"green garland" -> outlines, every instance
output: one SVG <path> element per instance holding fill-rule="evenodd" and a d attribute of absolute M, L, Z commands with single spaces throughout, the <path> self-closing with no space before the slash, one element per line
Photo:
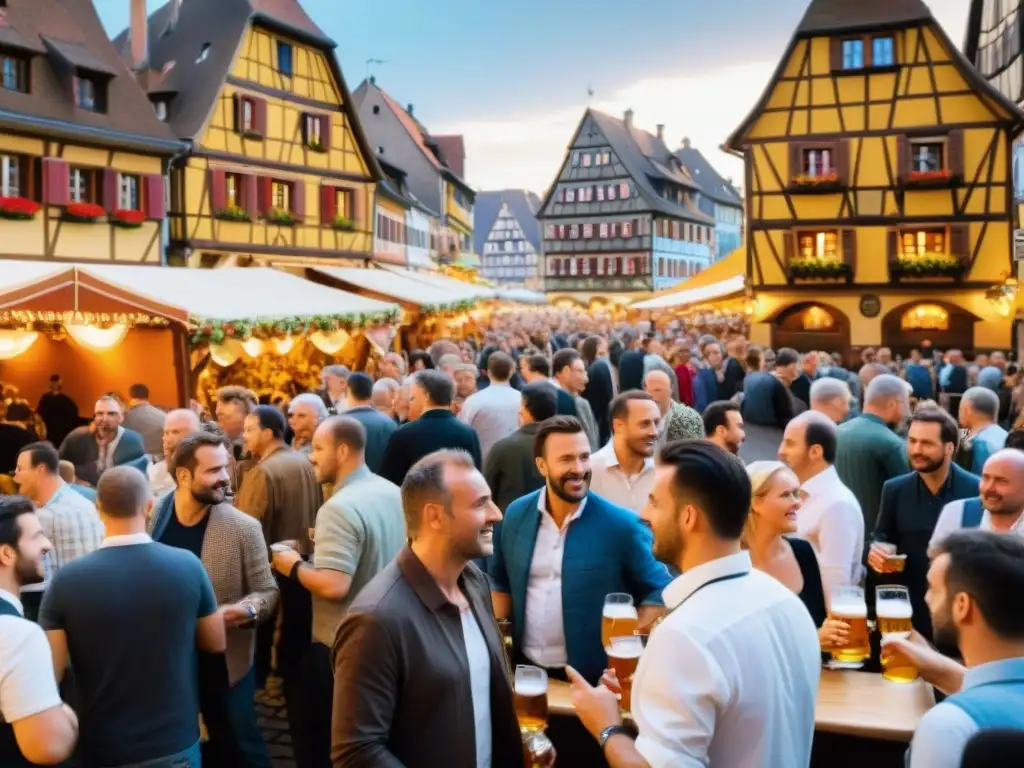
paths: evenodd
<path fill-rule="evenodd" d="M 956 275 L 964 271 L 964 267 L 958 259 L 940 256 L 930 257 L 906 257 L 900 256 L 896 266 L 899 273 L 910 276 L 917 275 L 929 276 Z"/>
<path fill-rule="evenodd" d="M 445 312 L 461 312 L 470 310 L 478 303 L 477 300 L 460 300 L 456 302 L 427 305 L 421 306 L 421 314 L 439 314 Z"/>
<path fill-rule="evenodd" d="M 266 340 L 322 331 L 331 332 L 344 329 L 348 331 L 359 330 L 375 325 L 396 323 L 400 317 L 398 310 L 366 314 L 339 314 L 308 316 L 296 316 L 272 319 L 249 318 L 228 321 L 191 318 L 191 323 L 196 327 L 190 339 L 192 345 L 219 344 L 229 339 L 244 341 L 252 337 Z"/>
<path fill-rule="evenodd" d="M 810 258 L 799 257 L 790 259 L 790 272 L 793 277 L 839 277 L 847 274 L 849 270 L 845 262 L 834 260 L 826 260 Z"/>

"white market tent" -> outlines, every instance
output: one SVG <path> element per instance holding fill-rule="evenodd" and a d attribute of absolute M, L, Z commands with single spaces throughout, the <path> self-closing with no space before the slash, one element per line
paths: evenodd
<path fill-rule="evenodd" d="M 499 286 L 497 296 L 499 300 L 517 303 L 528 304 L 545 304 L 548 302 L 547 297 L 543 294 L 523 288 L 500 288 Z"/>
<path fill-rule="evenodd" d="M 482 299 L 479 292 L 471 289 L 479 287 L 447 278 L 443 278 L 454 285 L 441 285 L 419 279 L 419 275 L 386 269 L 347 267 L 318 267 L 309 269 L 346 288 L 351 287 L 422 310 L 437 311 L 474 303 Z"/>
<path fill-rule="evenodd" d="M 737 275 L 730 278 L 707 285 L 658 296 L 631 305 L 631 309 L 649 310 L 666 309 L 675 309 L 702 302 L 715 300 L 742 293 L 745 288 L 745 275 Z"/>
<path fill-rule="evenodd" d="M 445 290 L 455 291 L 460 294 L 465 293 L 482 300 L 496 299 L 496 291 L 487 286 L 467 282 L 436 273 L 424 272 L 418 272 L 390 265 L 382 265 L 385 270 L 397 275 Z"/>

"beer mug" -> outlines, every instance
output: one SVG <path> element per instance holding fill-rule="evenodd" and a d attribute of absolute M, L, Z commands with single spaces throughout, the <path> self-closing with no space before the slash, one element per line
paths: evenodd
<path fill-rule="evenodd" d="M 553 748 L 553 744 L 543 731 L 531 732 L 521 729 L 521 734 L 523 746 L 523 762 L 524 768 L 541 768 L 548 762 L 545 758 Z"/>
<path fill-rule="evenodd" d="M 907 554 L 898 554 L 896 545 L 886 542 L 876 542 L 872 545 L 883 552 L 884 560 L 882 573 L 888 574 L 893 573 L 900 573 L 904 571 L 906 562 Z"/>
<path fill-rule="evenodd" d="M 602 623 L 602 645 L 607 649 L 612 637 L 619 637 L 633 634 L 638 627 L 638 614 L 631 595 L 624 593 L 611 593 L 606 596 L 603 608 Z"/>
<path fill-rule="evenodd" d="M 865 661 L 870 658 L 870 647 L 867 624 L 867 610 L 864 590 L 859 587 L 837 587 L 832 590 L 828 615 L 832 619 L 847 623 L 849 627 L 846 644 L 831 650 L 832 660 L 829 667 L 843 669 L 861 669 Z"/>
<path fill-rule="evenodd" d="M 878 628 L 881 638 L 882 647 L 881 662 L 884 678 L 894 682 L 911 682 L 918 678 L 917 668 L 895 647 L 886 648 L 887 641 L 896 638 L 909 638 L 912 631 L 912 609 L 908 588 L 889 585 L 876 587 L 876 612 Z"/>
<path fill-rule="evenodd" d="M 546 671 L 537 667 L 526 665 L 516 665 L 514 678 L 515 708 L 521 731 L 533 733 L 545 730 L 548 722 L 548 679 Z"/>
<path fill-rule="evenodd" d="M 614 672 L 622 690 L 620 704 L 623 713 L 628 714 L 630 710 L 631 690 L 634 674 L 644 649 L 643 637 L 636 635 L 619 637 L 612 637 L 609 644 L 606 648 L 610 667 Z"/>

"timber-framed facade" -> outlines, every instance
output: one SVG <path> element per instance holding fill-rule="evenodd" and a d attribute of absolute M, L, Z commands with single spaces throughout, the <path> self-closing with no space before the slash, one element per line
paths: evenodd
<path fill-rule="evenodd" d="M 179 137 L 191 141 L 192 151 L 175 163 L 170 176 L 170 237 L 169 262 L 207 267 L 251 264 L 362 264 L 372 257 L 375 183 L 382 177 L 351 107 L 351 98 L 334 55 L 335 45 L 302 10 L 297 0 L 220 0 L 215 4 L 172 1 L 148 17 L 148 24 L 134 25 L 118 39 L 124 52 L 136 50 L 131 64 L 146 87 L 155 110 Z M 131 46 L 135 35 L 143 35 L 148 43 Z"/>
<path fill-rule="evenodd" d="M 752 336 L 756 342 L 838 351 L 850 360 L 859 348 L 882 343 L 903 352 L 927 342 L 944 347 L 954 331 L 969 350 L 1010 347 L 1013 207 L 1011 146 L 1024 126 L 1024 113 L 982 78 L 962 56 L 921 0 L 897 0 L 865 7 L 839 0 L 813 0 L 759 103 L 728 141 L 728 147 L 746 159 L 747 277 L 753 300 Z"/>

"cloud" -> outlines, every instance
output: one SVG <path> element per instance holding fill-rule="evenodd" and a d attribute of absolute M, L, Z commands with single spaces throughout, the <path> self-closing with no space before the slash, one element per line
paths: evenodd
<path fill-rule="evenodd" d="M 611 94 L 597 93 L 590 106 L 618 117 L 627 109 L 634 109 L 634 124 L 653 133 L 657 123 L 665 124 L 666 143 L 672 148 L 678 147 L 683 137 L 689 137 L 723 176 L 732 177 L 740 185 L 743 178 L 743 162 L 718 149 L 753 107 L 773 74 L 777 59 L 738 64 L 728 64 L 700 74 L 684 74 L 643 78 L 626 88 Z M 544 113 L 497 116 L 492 119 L 466 119 L 431 128 L 438 134 L 459 133 L 465 135 L 467 179 L 477 189 L 522 188 L 542 193 L 552 183 L 562 164 L 567 147 L 587 105 L 577 101 L 563 109 Z M 932 11 L 956 45 L 962 44 L 967 12 L 961 0 L 931 0 Z M 780 56 L 786 41 L 779 41 Z"/>

